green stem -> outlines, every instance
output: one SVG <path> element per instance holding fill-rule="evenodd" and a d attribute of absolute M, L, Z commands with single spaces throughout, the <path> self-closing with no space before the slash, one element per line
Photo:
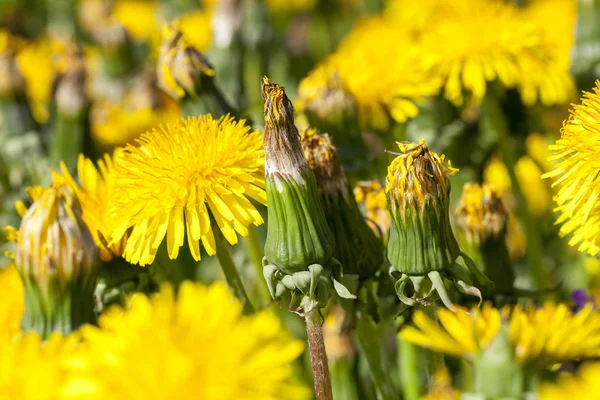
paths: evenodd
<path fill-rule="evenodd" d="M 511 148 L 510 135 L 499 103 L 495 95 L 488 93 L 482 101 L 481 110 L 481 125 L 480 129 L 491 131 L 496 134 L 498 145 L 501 151 L 510 176 L 512 186 L 519 205 L 519 213 L 526 225 L 527 248 L 526 253 L 529 268 L 538 287 L 542 288 L 547 287 L 552 285 L 552 278 L 544 268 L 543 261 L 541 238 L 535 221 L 529 210 L 518 181 L 515 171 L 515 166 L 516 162 L 513 149 Z"/>
<path fill-rule="evenodd" d="M 399 398 L 399 395 L 391 380 L 389 372 L 390 368 L 387 364 L 386 356 L 381 343 L 382 332 L 376 324 L 367 318 L 357 319 L 356 333 L 357 341 L 362 355 L 367 362 L 379 400 L 394 400 Z"/>
<path fill-rule="evenodd" d="M 316 400 L 333 400 L 332 389 L 327 357 L 322 328 L 322 318 L 317 307 L 315 307 L 305 313 L 305 318 L 308 341 L 311 361 L 313 373 L 315 394 Z"/>
<path fill-rule="evenodd" d="M 356 384 L 353 374 L 353 366 L 350 358 L 345 358 L 331 363 L 332 381 L 332 392 L 335 399 L 354 400 L 358 400 L 358 396 Z"/>
<path fill-rule="evenodd" d="M 421 390 L 420 383 L 418 355 L 418 350 L 416 346 L 398 337 L 399 357 L 400 375 L 404 400 L 419 400 Z"/>
<path fill-rule="evenodd" d="M 219 261 L 228 284 L 233 290 L 237 297 L 242 301 L 244 309 L 244 313 L 249 314 L 254 313 L 254 308 L 251 303 L 243 284 L 242 280 L 238 272 L 231 255 L 230 250 L 219 230 L 217 231 L 216 244 L 216 254 Z"/>
<path fill-rule="evenodd" d="M 262 261 L 264 254 L 264 246 L 258 231 L 258 227 L 250 226 L 248 235 L 246 239 L 246 244 L 252 263 L 255 268 L 259 289 L 262 297 L 268 302 L 270 302 L 271 298 L 268 287 L 265 280 L 263 279 L 263 268 Z"/>

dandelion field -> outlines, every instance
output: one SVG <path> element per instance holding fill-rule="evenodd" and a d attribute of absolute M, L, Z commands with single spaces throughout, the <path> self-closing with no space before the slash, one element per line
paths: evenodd
<path fill-rule="evenodd" d="M 53 400 L 95 399 L 540 400 L 600 398 L 600 73 L 600 33 L 597 28 L 600 5 L 594 0 L 7 0 L 0 2 L 0 394 L 0 399 Z"/>

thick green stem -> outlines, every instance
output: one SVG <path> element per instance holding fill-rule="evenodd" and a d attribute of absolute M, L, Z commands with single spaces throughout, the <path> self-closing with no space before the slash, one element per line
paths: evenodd
<path fill-rule="evenodd" d="M 313 373 L 315 394 L 316 400 L 333 400 L 331 381 L 328 365 L 328 361 L 325 346 L 322 327 L 322 318 L 317 307 L 316 307 L 305 313 L 305 318 L 308 341 L 311 361 Z"/>
<path fill-rule="evenodd" d="M 491 131 L 496 135 L 499 147 L 508 170 L 513 188 L 519 204 L 519 213 L 526 225 L 527 248 L 526 251 L 528 266 L 538 287 L 547 287 L 552 285 L 552 279 L 548 272 L 544 270 L 541 239 L 536 222 L 530 212 L 521 190 L 515 171 L 515 163 L 514 151 L 511 147 L 510 136 L 506 122 L 499 103 L 494 94 L 487 94 L 484 99 L 481 106 L 481 124 L 480 129 Z"/>
<path fill-rule="evenodd" d="M 421 389 L 419 372 L 418 351 L 416 346 L 398 337 L 399 356 L 400 376 L 402 386 L 403 400 L 418 400 L 420 395 Z"/>
<path fill-rule="evenodd" d="M 80 116 L 69 118 L 61 115 L 57 115 L 52 131 L 50 154 L 51 159 L 53 163 L 57 164 L 63 160 L 68 169 L 72 171 L 76 169 L 78 154 L 82 151 L 83 147 L 84 138 L 87 134 L 87 113 L 83 112 Z"/>
<path fill-rule="evenodd" d="M 367 362 L 379 400 L 395 400 L 399 398 L 399 395 L 391 380 L 390 369 L 387 362 L 385 352 L 381 344 L 382 330 L 374 322 L 366 318 L 357 320 L 356 335 L 361 354 Z"/>
<path fill-rule="evenodd" d="M 254 308 L 251 303 L 243 284 L 242 280 L 233 261 L 229 248 L 219 231 L 216 240 L 216 254 L 219 261 L 228 284 L 233 290 L 237 297 L 242 301 L 245 313 L 249 314 L 254 312 Z"/>

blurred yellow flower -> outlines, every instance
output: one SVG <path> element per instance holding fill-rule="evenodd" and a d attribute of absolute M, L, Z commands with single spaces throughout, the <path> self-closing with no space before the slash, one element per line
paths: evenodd
<path fill-rule="evenodd" d="M 417 328 L 410 326 L 404 328 L 400 333 L 401 338 L 417 345 L 429 348 L 435 351 L 466 358 L 472 359 L 480 348 L 487 346 L 500 329 L 501 323 L 501 315 L 500 311 L 492 307 L 490 303 L 486 303 L 481 309 L 474 309 L 470 312 L 463 308 L 455 306 L 455 312 L 440 307 L 437 311 L 437 317 L 442 325 L 438 325 L 433 321 L 421 310 L 417 310 L 412 319 Z"/>
<path fill-rule="evenodd" d="M 554 165 L 547 159 L 550 157 L 550 153 L 548 150 L 548 145 L 549 143 L 545 136 L 539 133 L 534 132 L 528 135 L 525 142 L 527 154 L 533 159 L 544 172 L 550 171 Z"/>
<path fill-rule="evenodd" d="M 0 293 L 2 293 L 2 302 L 0 302 L 0 341 L 13 337 L 20 332 L 20 324 L 24 311 L 24 290 L 22 281 L 14 264 L 9 265 L 0 269 Z M 0 393 L 0 398 L 3 396 Z"/>
<path fill-rule="evenodd" d="M 485 168 L 483 174 L 484 182 L 493 186 L 497 190 L 501 192 L 507 192 L 511 190 L 512 184 L 510 176 L 507 168 L 502 159 L 497 156 L 493 156 L 488 163 Z"/>
<path fill-rule="evenodd" d="M 502 201 L 501 194 L 492 186 L 488 184 L 481 185 L 469 182 L 464 185 L 459 205 L 456 211 L 458 223 L 466 233 L 468 239 L 477 243 L 489 237 L 496 237 L 505 231 L 507 222 L 508 213 Z"/>
<path fill-rule="evenodd" d="M 291 14 L 296 13 L 307 12 L 313 9 L 317 3 L 317 0 L 266 0 L 265 2 L 268 8 L 272 13 L 277 14 Z"/>
<path fill-rule="evenodd" d="M 211 46 L 212 42 L 211 19 L 212 15 L 210 11 L 201 10 L 201 11 L 188 12 L 180 16 L 173 22 L 174 26 L 182 32 L 185 39 L 189 44 L 191 46 L 202 52 L 206 51 Z"/>
<path fill-rule="evenodd" d="M 542 180 L 543 171 L 538 166 L 529 156 L 522 156 L 515 165 L 515 172 L 522 193 L 524 197 L 530 212 L 535 218 L 543 215 L 550 211 L 551 207 L 552 196 L 551 189 L 546 181 Z"/>
<path fill-rule="evenodd" d="M 442 82 L 437 73 L 433 75 L 430 59 L 406 31 L 399 29 L 394 22 L 383 16 L 372 16 L 361 19 L 332 55 L 320 64 L 300 83 L 299 92 L 301 101 L 319 91 L 318 87 L 327 87 L 333 74 L 338 74 L 347 90 L 356 100 L 361 124 L 385 131 L 389 123 L 388 114 L 398 122 L 403 122 L 419 113 L 415 102 L 420 99 L 438 93 Z"/>
<path fill-rule="evenodd" d="M 44 123 L 48 121 L 50 115 L 49 108 L 53 82 L 56 76 L 64 67 L 64 62 L 66 49 L 63 43 L 50 39 L 43 39 L 39 41 L 26 44 L 22 48 L 17 54 L 16 58 L 22 75 L 25 81 L 25 87 L 27 96 L 31 105 L 33 115 L 37 122 Z"/>
<path fill-rule="evenodd" d="M 73 353 L 77 343 L 74 337 L 66 338 L 59 334 L 53 334 L 44 342 L 37 334 L 29 333 L 10 340 L 0 340 L 0 399 L 7 400 L 17 399 L 22 400 L 55 400 L 61 398 L 61 392 L 69 377 L 67 365 L 69 358 Z"/>
<path fill-rule="evenodd" d="M 578 246 L 578 250 L 595 256 L 600 250 L 600 194 L 597 189 L 600 177 L 598 173 L 600 166 L 600 148 L 598 144 L 600 137 L 600 128 L 597 123 L 600 119 L 600 82 L 597 82 L 593 92 L 585 92 L 581 104 L 573 106 L 570 116 L 563 126 L 560 139 L 553 145 L 548 146 L 553 155 L 550 159 L 558 161 L 554 169 L 542 176 L 546 178 L 556 178 L 551 186 L 559 188 L 555 200 L 558 206 L 556 210 L 561 214 L 556 222 L 561 225 L 560 236 L 573 235 L 569 241 L 569 245 Z"/>
<path fill-rule="evenodd" d="M 555 400 L 578 399 L 595 399 L 600 398 L 600 382 L 598 378 L 600 375 L 600 363 L 595 362 L 593 363 L 587 363 L 582 365 L 575 374 L 567 373 L 561 374 L 556 383 L 545 382 L 540 385 L 538 392 L 539 400 Z"/>
<path fill-rule="evenodd" d="M 110 148 L 125 145 L 132 142 L 143 133 L 157 127 L 163 123 L 168 123 L 180 118 L 181 114 L 179 107 L 175 101 L 169 97 L 164 96 L 164 106 L 156 108 L 147 107 L 143 107 L 132 110 L 127 109 L 124 104 L 116 104 L 106 101 L 97 102 L 93 107 L 92 112 L 92 135 L 101 144 Z"/>
<path fill-rule="evenodd" d="M 335 306 L 334 305 L 325 319 L 323 326 L 324 341 L 328 359 L 330 363 L 334 363 L 352 356 L 355 352 L 353 343 L 349 333 L 343 330 L 343 323 L 346 314 L 340 306 Z"/>
<path fill-rule="evenodd" d="M 452 387 L 452 379 L 448 370 L 444 365 L 443 365 L 434 372 L 431 385 L 428 392 L 425 396 L 421 396 L 419 400 L 460 400 L 461 396 L 461 392 Z"/>
<path fill-rule="evenodd" d="M 397 5 L 391 5 L 389 14 L 395 16 L 400 26 L 402 22 L 414 20 L 406 24 L 416 30 L 423 52 L 437 58 L 437 65 L 445 81 L 444 92 L 446 97 L 455 104 L 462 105 L 467 99 L 469 103 L 479 103 L 487 91 L 487 83 L 498 80 L 505 88 L 518 88 L 525 103 L 530 106 L 539 99 L 546 105 L 565 103 L 574 86 L 563 56 L 557 53 L 555 44 L 546 33 L 547 28 L 542 28 L 532 21 L 531 15 L 536 11 L 528 11 L 500 0 L 458 0 L 439 5 L 440 1 L 414 3 L 420 6 L 403 6 L 408 2 L 400 0 Z M 421 3 L 428 4 L 421 7 Z"/>
<path fill-rule="evenodd" d="M 191 253 L 196 260 L 200 259 L 200 241 L 210 256 L 216 253 L 212 219 L 225 239 L 232 244 L 238 243 L 236 232 L 243 236 L 248 234 L 248 224 L 263 224 L 263 218 L 248 198 L 266 204 L 264 173 L 264 153 L 261 134 L 257 131 L 250 131 L 244 120 L 237 121 L 228 115 L 215 120 L 210 114 L 197 118 L 193 117 L 167 124 L 144 134 L 136 141 L 136 145 L 128 144 L 115 166 L 116 173 L 110 202 L 108 219 L 113 222 L 109 245 L 119 242 L 127 232 L 131 232 L 123 254 L 124 258 L 134 264 L 146 265 L 153 261 L 159 246 L 166 234 L 168 251 L 170 258 L 176 258 L 186 235 Z"/>
<path fill-rule="evenodd" d="M 108 203 L 114 187 L 114 160 L 123 154 L 121 149 L 116 149 L 112 158 L 109 154 L 105 154 L 103 158 L 97 161 L 97 168 L 91 160 L 79 154 L 77 166 L 80 187 L 75 181 L 63 163 L 61 163 L 61 170 L 72 186 L 81 205 L 82 211 L 82 217 L 88 228 L 100 253 L 100 258 L 104 261 L 110 261 L 115 256 L 121 256 L 127 238 L 126 234 L 121 241 L 108 246 L 107 239 L 110 233 L 107 229 L 109 225 L 108 216 Z"/>
<path fill-rule="evenodd" d="M 508 324 L 510 340 L 516 359 L 523 364 L 534 364 L 540 367 L 546 367 L 555 363 L 596 357 L 600 356 L 600 313 L 594 310 L 592 305 L 588 305 L 575 314 L 567 305 L 547 302 L 540 307 L 531 306 L 524 308 L 517 306 L 500 310 L 495 309 L 488 303 L 481 309 L 474 309 L 469 312 L 461 308 L 455 313 L 445 309 L 437 309 L 437 317 L 442 325 L 434 322 L 421 311 L 414 314 L 413 321 L 417 328 L 408 326 L 399 333 L 403 339 L 415 344 L 440 352 L 472 360 L 480 349 L 484 348 L 499 331 L 503 320 Z"/>
<path fill-rule="evenodd" d="M 364 207 L 365 216 L 373 231 L 378 235 L 383 235 L 384 238 L 387 238 L 390 228 L 391 218 L 384 189 L 378 180 L 373 180 L 369 181 L 361 181 L 356 184 L 354 190 L 355 201 Z"/>
<path fill-rule="evenodd" d="M 114 4 L 112 12 L 113 16 L 124 26 L 131 35 L 140 40 L 147 40 L 157 33 L 158 29 L 158 23 L 156 17 L 156 11 L 157 5 L 155 0 L 117 0 Z"/>
<path fill-rule="evenodd" d="M 279 319 L 267 311 L 251 316 L 243 316 L 241 305 L 222 283 L 215 283 L 208 287 L 184 281 L 175 297 L 172 287 L 164 286 L 160 293 L 150 298 L 135 294 L 128 309 L 113 308 L 99 318 L 99 327 L 87 326 L 82 329 L 83 342 L 79 359 L 74 360 L 74 378 L 64 392 L 67 398 L 80 399 L 130 399 L 134 396 L 141 399 L 232 399 L 306 399 L 311 391 L 294 381 L 291 363 L 301 355 L 304 349 L 304 342 L 295 339 L 286 331 Z"/>

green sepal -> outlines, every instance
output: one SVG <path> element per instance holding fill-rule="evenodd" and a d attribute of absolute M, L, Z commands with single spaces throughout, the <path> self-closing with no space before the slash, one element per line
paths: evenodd
<path fill-rule="evenodd" d="M 461 252 L 452 230 L 449 218 L 449 204 L 448 199 L 450 188 L 448 184 L 448 192 L 445 196 L 435 197 L 428 194 L 424 196 L 422 207 L 419 207 L 417 200 L 413 196 L 407 195 L 404 198 L 403 210 L 399 210 L 394 203 L 395 199 L 389 199 L 392 218 L 391 220 L 390 235 L 387 248 L 389 261 L 396 270 L 407 275 L 424 275 L 435 270 L 440 271 L 450 266 L 456 259 Z"/>
<path fill-rule="evenodd" d="M 343 273 L 357 275 L 363 280 L 370 278 L 376 273 L 383 260 L 383 241 L 375 235 L 366 222 L 360 211 L 349 186 L 346 189 L 347 199 L 340 192 L 336 196 L 324 192 L 321 197 L 325 212 L 326 219 L 329 227 L 335 237 L 336 246 L 332 255 L 343 265 Z"/>
<path fill-rule="evenodd" d="M 34 276 L 21 275 L 24 287 L 25 310 L 21 323 L 22 332 L 35 331 L 45 339 L 53 332 L 68 334 L 85 324 L 94 324 L 96 320 L 94 290 L 96 286 L 96 279 L 86 275 L 75 275 L 62 286 L 57 273 L 50 270 L 46 287 L 42 287 L 36 280 Z"/>
<path fill-rule="evenodd" d="M 275 265 L 282 271 L 289 274 L 306 270 L 309 265 L 314 264 L 325 265 L 333 254 L 334 244 L 334 238 L 327 224 L 323 210 L 317 195 L 316 183 L 314 175 L 311 170 L 307 170 L 301 175 L 304 182 L 298 182 L 291 176 L 277 176 L 277 185 L 272 177 L 266 176 L 266 186 L 268 202 L 268 225 L 265 246 L 265 256 L 269 263 Z"/>
<path fill-rule="evenodd" d="M 487 400 L 520 400 L 524 398 L 525 392 L 525 374 L 521 366 L 515 358 L 514 350 L 510 343 L 509 339 L 508 328 L 504 325 L 495 336 L 487 347 L 479 352 L 476 356 L 474 362 L 473 393 L 468 393 L 469 398 L 481 398 Z"/>

